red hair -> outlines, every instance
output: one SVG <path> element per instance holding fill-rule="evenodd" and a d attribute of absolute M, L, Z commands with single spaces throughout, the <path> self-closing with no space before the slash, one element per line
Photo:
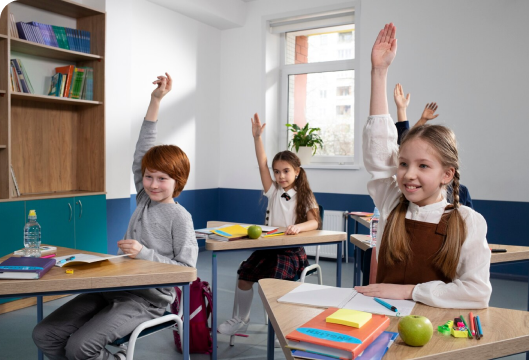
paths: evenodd
<path fill-rule="evenodd" d="M 145 170 L 148 169 L 152 171 L 159 171 L 164 173 L 175 180 L 175 188 L 172 197 L 176 197 L 180 194 L 187 182 L 190 171 L 190 163 L 188 158 L 184 151 L 177 146 L 173 145 L 161 145 L 150 148 L 143 157 L 141 165 L 142 177 L 145 173 Z"/>

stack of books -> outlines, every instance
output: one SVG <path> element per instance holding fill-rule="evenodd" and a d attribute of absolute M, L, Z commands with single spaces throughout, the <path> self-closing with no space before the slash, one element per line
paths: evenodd
<path fill-rule="evenodd" d="M 14 14 L 10 14 L 10 28 L 11 36 L 17 38 L 41 44 L 79 52 L 90 53 L 90 42 L 91 36 L 89 31 L 73 29 L 69 28 L 44 24 L 32 21 L 33 22 L 15 22 Z"/>
<path fill-rule="evenodd" d="M 48 96 L 65 97 L 74 99 L 93 100 L 93 69 L 89 67 L 76 67 L 72 65 L 60 67 L 56 67 L 56 74 L 52 77 Z"/>
<path fill-rule="evenodd" d="M 210 239 L 220 241 L 229 241 L 243 239 L 248 239 L 248 233 L 247 226 L 243 226 L 239 224 L 228 224 L 223 226 L 208 228 L 200 229 L 196 229 L 195 232 L 196 237 L 202 239 Z M 262 235 L 264 238 L 268 234 L 276 233 L 277 227 L 261 226 L 263 232 Z M 278 233 L 279 236 L 284 233 Z"/>
<path fill-rule="evenodd" d="M 11 59 L 10 64 L 11 87 L 13 92 L 21 92 L 25 93 L 34 94 L 34 90 L 29 79 L 29 77 L 20 59 Z"/>
<path fill-rule="evenodd" d="M 397 337 L 397 333 L 385 331 L 391 322 L 387 316 L 364 313 L 372 316 L 367 320 L 363 319 L 352 326 L 344 325 L 328 321 L 340 309 L 334 308 L 329 308 L 287 335 L 287 347 L 291 349 L 293 356 L 306 359 L 323 360 L 350 359 L 373 360 L 382 358 Z"/>

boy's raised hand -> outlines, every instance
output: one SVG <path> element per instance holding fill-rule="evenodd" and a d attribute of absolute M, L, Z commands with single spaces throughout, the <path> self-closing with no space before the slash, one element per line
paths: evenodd
<path fill-rule="evenodd" d="M 371 56 L 372 66 L 374 68 L 384 69 L 389 67 L 396 55 L 397 47 L 397 40 L 395 37 L 396 32 L 396 28 L 393 22 L 385 25 L 384 29 L 380 31 L 373 47 Z"/>
<path fill-rule="evenodd" d="M 152 92 L 151 97 L 160 100 L 172 89 L 172 79 L 170 75 L 166 72 L 165 75 L 167 76 L 157 76 L 157 80 L 153 81 L 153 84 L 157 84 L 157 88 Z"/>
<path fill-rule="evenodd" d="M 254 138 L 260 137 L 266 125 L 266 123 L 261 125 L 261 123 L 259 117 L 257 113 L 255 113 L 253 119 L 251 119 L 252 125 L 252 133 Z"/>
<path fill-rule="evenodd" d="M 437 111 L 438 105 L 434 102 L 432 103 L 430 103 L 426 104 L 425 108 L 421 116 L 421 120 L 424 120 L 424 122 L 435 119 L 435 118 L 439 116 L 439 114 L 435 114 L 436 109 Z"/>
<path fill-rule="evenodd" d="M 397 108 L 407 108 L 409 104 L 410 100 L 410 94 L 408 93 L 405 98 L 404 93 L 401 84 L 397 83 L 395 87 L 394 92 L 394 98 Z"/>

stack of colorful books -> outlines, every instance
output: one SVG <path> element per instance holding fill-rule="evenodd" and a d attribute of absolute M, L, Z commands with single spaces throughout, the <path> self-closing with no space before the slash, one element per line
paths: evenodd
<path fill-rule="evenodd" d="M 76 67 L 72 65 L 60 67 L 56 67 L 56 74 L 52 76 L 50 88 L 48 94 L 49 96 L 64 97 L 75 99 L 89 100 L 93 100 L 93 69 L 89 67 Z"/>
<path fill-rule="evenodd" d="M 10 71 L 11 81 L 11 85 L 12 91 L 17 92 L 21 92 L 25 93 L 34 94 L 34 90 L 29 79 L 29 77 L 20 59 L 11 59 L 10 64 L 11 62 Z"/>
<path fill-rule="evenodd" d="M 291 349 L 293 356 L 306 359 L 323 360 L 350 359 L 373 360 L 382 358 L 397 337 L 397 333 L 385 331 L 391 322 L 387 316 L 367 313 L 359 311 L 351 311 L 355 314 L 344 314 L 338 312 L 343 311 L 337 308 L 329 308 L 287 335 L 287 347 Z"/>

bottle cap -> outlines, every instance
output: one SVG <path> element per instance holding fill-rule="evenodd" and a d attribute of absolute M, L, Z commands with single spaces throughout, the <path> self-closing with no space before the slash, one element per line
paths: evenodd
<path fill-rule="evenodd" d="M 380 217 L 380 213 L 377 207 L 376 208 L 375 206 L 374 211 L 373 217 L 379 218 Z"/>
<path fill-rule="evenodd" d="M 36 219 L 37 215 L 36 216 L 36 211 L 34 210 L 30 210 L 29 213 L 28 218 L 32 219 Z"/>

